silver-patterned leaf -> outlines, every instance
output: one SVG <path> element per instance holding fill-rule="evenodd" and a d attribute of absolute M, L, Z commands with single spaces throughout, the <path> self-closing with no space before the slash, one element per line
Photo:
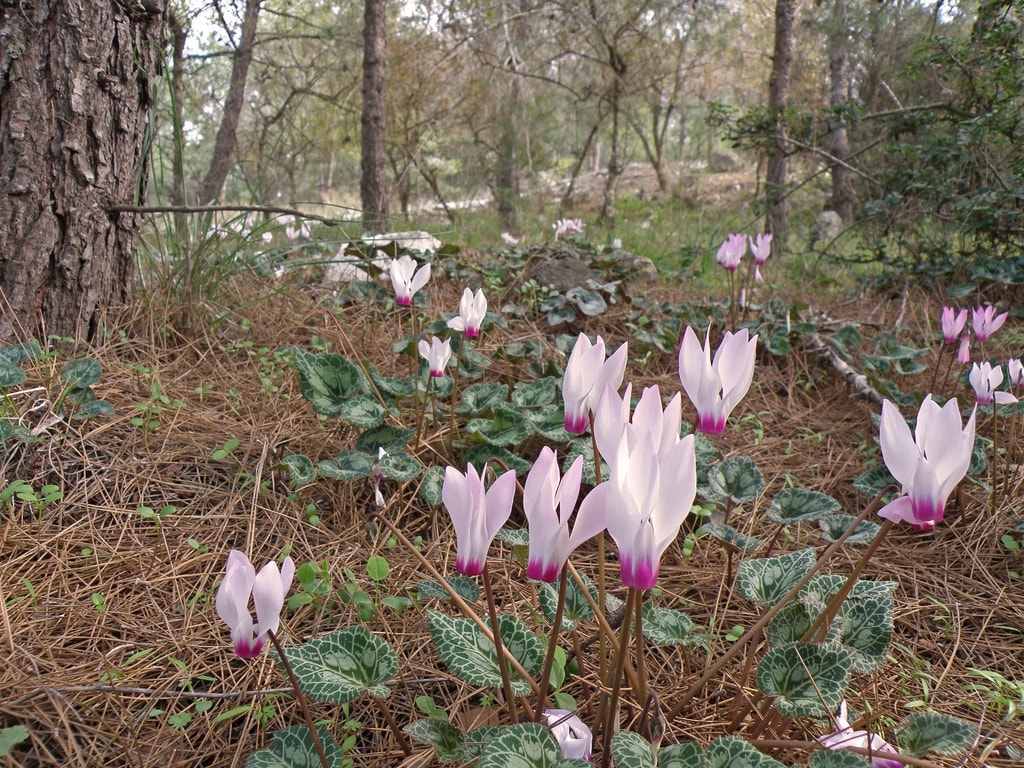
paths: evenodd
<path fill-rule="evenodd" d="M 676 744 L 663 746 L 658 753 L 658 768 L 705 768 L 705 756 L 704 751 L 698 743 L 692 742 Z"/>
<path fill-rule="evenodd" d="M 418 742 L 427 744 L 433 747 L 437 758 L 441 762 L 457 762 L 461 760 L 461 749 L 464 737 L 461 731 L 446 720 L 438 718 L 427 718 L 409 723 L 402 729 L 411 737 Z"/>
<path fill-rule="evenodd" d="M 306 725 L 296 725 L 275 732 L 271 744 L 267 747 L 249 756 L 246 762 L 246 768 L 319 768 L 321 762 L 309 730 Z M 338 766 L 343 764 L 344 752 L 323 725 L 316 725 L 317 734 L 329 765 Z"/>
<path fill-rule="evenodd" d="M 709 522 L 702 525 L 698 531 L 698 535 L 708 535 L 724 543 L 729 544 L 744 552 L 756 551 L 763 543 L 760 539 L 741 533 L 731 526 L 721 523 Z"/>
<path fill-rule="evenodd" d="M 629 731 L 619 731 L 613 736 L 611 745 L 612 757 L 617 768 L 654 768 L 654 762 L 651 743 L 635 732 Z"/>
<path fill-rule="evenodd" d="M 504 727 L 485 745 L 475 768 L 553 768 L 562 758 L 561 749 L 546 727 L 537 723 L 524 723 Z"/>
<path fill-rule="evenodd" d="M 736 580 L 740 593 L 746 598 L 765 606 L 771 606 L 778 602 L 791 588 L 812 569 L 816 561 L 815 552 L 809 548 L 769 558 L 747 559 L 740 563 Z"/>
<path fill-rule="evenodd" d="M 753 460 L 745 456 L 736 456 L 727 458 L 711 468 L 708 475 L 708 482 L 717 495 L 721 497 L 731 499 L 733 503 L 738 504 L 754 500 L 763 489 L 765 484 L 763 476 Z"/>
<path fill-rule="evenodd" d="M 715 740 L 707 748 L 705 754 L 705 762 L 706 768 L 785 768 L 784 764 L 760 752 L 745 740 L 739 737 L 727 736 Z"/>
<path fill-rule="evenodd" d="M 839 502 L 826 494 L 811 490 L 800 488 L 788 488 L 779 492 L 773 499 L 766 513 L 769 519 L 779 524 L 790 524 L 805 520 L 814 520 L 836 512 L 841 508 Z"/>
<path fill-rule="evenodd" d="M 643 607 L 643 636 L 656 645 L 691 645 L 701 641 L 702 637 L 693 635 L 694 622 L 684 613 L 666 608 L 656 607 L 648 603 Z"/>
<path fill-rule="evenodd" d="M 757 685 L 765 695 L 776 697 L 775 705 L 781 714 L 792 717 L 816 716 L 827 717 L 838 708 L 844 696 L 853 664 L 851 651 L 843 646 L 821 644 L 796 643 L 769 651 L 758 667 Z"/>
<path fill-rule="evenodd" d="M 383 683 L 396 673 L 398 666 L 397 654 L 388 643 L 362 626 L 354 626 L 313 639 L 301 645 L 287 650 L 287 656 L 302 691 L 308 696 L 316 700 L 340 704 L 350 701 L 365 692 L 377 697 L 389 696 L 389 689 Z M 281 666 L 275 652 L 275 661 Z"/>
<path fill-rule="evenodd" d="M 831 542 L 836 542 L 856 520 L 854 516 L 837 514 L 822 518 L 817 522 L 825 539 Z M 845 540 L 844 544 L 855 545 L 865 545 L 870 543 L 875 537 L 880 529 L 880 525 L 868 520 L 864 520 L 858 524 L 853 533 Z"/>
<path fill-rule="evenodd" d="M 961 719 L 933 712 L 918 712 L 907 717 L 899 726 L 898 742 L 902 751 L 912 756 L 921 756 L 930 751 L 946 755 L 958 754 L 970 748 L 977 734 L 976 726 Z"/>

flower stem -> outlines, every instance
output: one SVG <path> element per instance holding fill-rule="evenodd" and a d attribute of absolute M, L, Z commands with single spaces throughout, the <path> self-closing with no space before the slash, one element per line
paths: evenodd
<path fill-rule="evenodd" d="M 993 412 L 992 425 L 992 448 L 991 471 L 991 496 L 990 513 L 994 516 L 996 512 L 997 502 L 997 490 L 998 476 L 997 467 L 998 459 L 997 440 L 998 436 L 997 401 L 993 396 L 992 408 Z"/>
<path fill-rule="evenodd" d="M 559 589 L 554 619 L 550 632 L 547 650 L 539 682 L 539 690 L 534 720 L 537 722 L 542 722 L 545 706 L 546 694 L 550 679 L 558 637 L 561 626 L 567 589 L 568 573 L 567 565 L 563 564 L 559 579 Z"/>
<path fill-rule="evenodd" d="M 300 687 L 294 672 L 288 660 L 283 647 L 274 631 L 268 629 L 268 635 L 274 647 L 290 681 L 312 739 L 321 764 L 322 768 L 332 768 L 329 764 L 309 708 L 307 699 Z"/>
<path fill-rule="evenodd" d="M 647 681 L 644 644 L 642 608 L 643 594 L 639 590 L 635 604 L 635 621 L 636 625 L 635 636 L 635 647 L 634 656 L 636 664 L 638 686 L 635 692 L 636 702 L 647 702 Z"/>
<path fill-rule="evenodd" d="M 409 742 L 405 735 L 399 727 L 385 699 L 377 696 L 371 696 L 379 711 L 387 723 L 389 728 L 401 747 L 403 754 L 407 757 L 411 755 L 412 751 Z"/>
<path fill-rule="evenodd" d="M 513 724 L 518 723 L 518 715 L 502 644 L 499 623 L 492 591 L 488 566 L 485 562 L 481 576 L 484 586 L 492 630 L 493 642 L 496 652 L 496 656 L 509 715 Z M 540 679 L 539 686 L 538 700 L 542 697 L 546 686 L 546 679 Z"/>
<path fill-rule="evenodd" d="M 625 664 L 626 655 L 629 644 L 629 633 L 638 591 L 631 587 L 628 589 L 623 621 L 619 631 L 619 642 L 614 665 L 611 682 L 611 690 L 602 727 L 603 746 L 601 768 L 609 768 L 611 757 L 611 742 L 614 735 L 618 703 Z"/>

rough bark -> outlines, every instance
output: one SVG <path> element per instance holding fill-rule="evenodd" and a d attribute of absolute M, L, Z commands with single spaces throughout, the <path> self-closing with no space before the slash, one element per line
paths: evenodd
<path fill-rule="evenodd" d="M 617 183 L 622 174 L 623 168 L 620 143 L 621 139 L 620 119 L 622 114 L 624 91 L 624 82 L 627 70 L 627 63 L 614 45 L 609 44 L 608 51 L 611 80 L 608 97 L 609 109 L 611 118 L 610 153 L 607 168 L 607 174 L 604 190 L 601 214 L 601 218 L 614 232 L 615 224 L 615 200 Z"/>
<path fill-rule="evenodd" d="M 154 79 L 158 76 L 167 21 L 165 0 L 146 0 L 142 3 L 99 3 L 80 0 L 25 0 L 16 4 L 5 3 L 0 18 L 0 204 L 0 343 L 55 334 L 89 340 L 99 333 L 107 309 L 124 301 L 129 294 L 141 216 L 111 213 L 110 207 L 143 203 L 148 177 L 149 110 Z"/>
<path fill-rule="evenodd" d="M 766 195 L 767 201 L 766 230 L 773 235 L 772 246 L 773 255 L 780 256 L 786 252 L 787 222 L 786 189 L 788 166 L 784 113 L 787 103 L 793 52 L 793 27 L 795 15 L 795 0 L 776 0 L 775 17 L 775 37 L 772 69 L 769 82 L 769 106 L 775 117 L 775 146 L 769 153 L 766 175 Z"/>
<path fill-rule="evenodd" d="M 231 165 L 236 145 L 237 130 L 244 102 L 247 75 L 252 59 L 261 4 L 261 0 L 247 0 L 239 41 L 232 57 L 232 69 L 223 111 L 208 172 L 200 186 L 199 203 L 203 205 L 211 203 L 218 198 Z"/>
<path fill-rule="evenodd" d="M 386 134 L 385 95 L 386 61 L 385 53 L 386 33 L 386 0 L 365 0 L 363 40 L 363 76 L 361 130 L 361 179 L 360 184 L 363 226 L 366 231 L 379 233 L 387 231 L 390 215 L 389 194 L 386 170 L 387 159 L 385 142 Z"/>
<path fill-rule="evenodd" d="M 854 191 L 851 171 L 846 163 L 849 159 L 850 150 L 847 120 L 842 110 L 848 105 L 849 87 L 848 67 L 849 49 L 848 19 L 846 0 L 833 0 L 829 34 L 830 74 L 830 105 L 833 111 L 830 128 L 829 152 L 838 162 L 831 163 L 832 192 L 831 209 L 837 212 L 845 225 L 849 226 L 853 220 Z"/>

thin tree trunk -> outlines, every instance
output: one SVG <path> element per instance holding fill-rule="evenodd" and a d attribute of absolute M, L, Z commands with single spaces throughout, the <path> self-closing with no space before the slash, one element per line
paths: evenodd
<path fill-rule="evenodd" d="M 772 246 L 773 255 L 780 256 L 786 252 L 787 222 L 786 190 L 788 166 L 784 113 L 786 107 L 792 62 L 793 36 L 793 27 L 795 15 L 795 0 L 776 0 L 775 19 L 775 35 L 773 63 L 769 84 L 769 107 L 774 115 L 776 140 L 775 146 L 769 153 L 766 177 L 766 195 L 767 201 L 766 230 L 773 235 Z"/>
<path fill-rule="evenodd" d="M 100 334 L 107 309 L 124 302 L 129 296 L 141 218 L 138 214 L 111 214 L 110 207 L 143 203 L 149 176 L 148 155 L 153 79 L 159 75 L 167 21 L 166 1 L 150 0 L 138 4 L 92 3 L 79 0 L 37 0 L 4 7 L 4 42 L 0 49 L 0 222 L 0 343 L 52 334 L 90 340 Z"/>
<path fill-rule="evenodd" d="M 247 74 L 252 60 L 261 0 L 247 0 L 239 41 L 232 57 L 232 69 L 224 108 L 215 141 L 214 149 L 209 169 L 201 184 L 198 196 L 200 204 L 209 204 L 219 197 L 233 158 L 236 144 L 237 130 L 244 101 Z"/>
<path fill-rule="evenodd" d="M 386 41 L 386 0 L 365 0 L 363 40 L 363 97 L 361 121 L 361 179 L 360 184 L 363 226 L 367 232 L 381 233 L 387 231 L 390 215 L 388 181 L 387 177 L 385 91 L 386 65 L 385 47 Z"/>
<path fill-rule="evenodd" d="M 838 162 L 831 163 L 832 191 L 831 209 L 838 213 L 844 224 L 848 226 L 853 222 L 854 191 L 850 169 L 846 164 L 850 153 L 847 119 L 841 110 L 848 105 L 849 88 L 848 75 L 849 46 L 847 0 L 833 0 L 832 13 L 829 32 L 830 66 L 830 104 L 834 113 L 831 119 L 829 152 Z"/>
<path fill-rule="evenodd" d="M 613 45 L 608 46 L 609 63 L 612 74 L 612 81 L 610 86 L 609 103 L 612 121 L 611 126 L 611 144 L 604 190 L 601 218 L 614 232 L 615 214 L 615 194 L 618 180 L 623 171 L 620 144 L 621 134 L 620 123 L 624 82 L 627 66 L 625 61 Z"/>
<path fill-rule="evenodd" d="M 172 62 L 171 85 L 173 131 L 172 136 L 172 183 L 169 196 L 172 205 L 182 207 L 186 206 L 184 161 L 183 110 L 184 78 L 184 51 L 187 33 L 185 29 L 178 19 L 176 12 L 172 9 L 168 16 L 168 25 L 172 40 Z M 180 244 L 187 236 L 187 219 L 185 213 L 175 213 L 173 217 L 175 230 Z"/>

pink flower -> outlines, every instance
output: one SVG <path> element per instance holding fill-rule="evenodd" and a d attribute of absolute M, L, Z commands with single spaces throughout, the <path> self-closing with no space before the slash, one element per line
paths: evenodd
<path fill-rule="evenodd" d="M 679 376 L 683 387 L 698 413 L 698 429 L 709 434 L 722 434 L 729 414 L 748 391 L 752 381 L 755 358 L 757 336 L 749 337 L 747 329 L 743 329 L 737 333 L 726 332 L 712 360 L 709 341 L 710 327 L 702 348 L 693 329 L 687 326 L 678 356 Z"/>
<path fill-rule="evenodd" d="M 754 259 L 755 269 L 754 281 L 760 283 L 764 281 L 760 271 L 760 266 L 764 265 L 770 254 L 772 237 L 771 233 L 759 233 L 756 238 L 756 242 L 753 237 L 749 237 L 750 250 Z"/>
<path fill-rule="evenodd" d="M 399 306 L 411 306 L 415 293 L 425 286 L 430 277 L 431 267 L 428 262 L 417 268 L 417 262 L 407 254 L 391 260 L 389 268 L 392 282 L 396 295 L 396 300 Z"/>
<path fill-rule="evenodd" d="M 501 239 L 507 244 L 513 246 L 520 244 L 520 239 L 514 236 L 507 232 L 501 232 Z"/>
<path fill-rule="evenodd" d="M 567 431 L 576 434 L 582 434 L 586 431 L 588 415 L 604 392 L 605 385 L 610 384 L 617 390 L 623 378 L 628 354 L 627 343 L 622 344 L 606 361 L 605 356 L 605 343 L 600 335 L 593 345 L 585 334 L 580 333 L 567 362 L 563 380 L 562 390 L 565 409 L 564 426 Z"/>
<path fill-rule="evenodd" d="M 980 343 L 983 343 L 1003 325 L 1008 316 L 1008 312 L 1004 312 L 998 315 L 995 314 L 995 307 L 991 306 L 977 307 L 972 309 L 972 324 L 975 335 Z"/>
<path fill-rule="evenodd" d="M 943 307 L 941 318 L 942 329 L 945 342 L 951 344 L 956 342 L 958 336 L 964 328 L 967 320 L 967 309 L 963 308 L 957 313 L 953 307 Z"/>
<path fill-rule="evenodd" d="M 545 709 L 544 714 L 545 723 L 561 749 L 564 759 L 569 760 L 575 759 L 590 761 L 592 757 L 592 732 L 575 713 L 567 710 L 557 709 Z"/>
<path fill-rule="evenodd" d="M 742 234 L 736 233 L 727 236 L 726 240 L 722 243 L 717 252 L 716 261 L 727 270 L 731 271 L 735 270 L 745 254 L 747 249 L 747 237 Z"/>
<path fill-rule="evenodd" d="M 819 738 L 819 743 L 831 750 L 845 749 L 850 747 L 867 750 L 872 753 L 871 760 L 872 768 L 903 768 L 903 763 L 893 759 L 880 756 L 886 754 L 894 755 L 898 752 L 880 736 L 876 734 L 870 734 L 865 731 L 853 731 L 847 719 L 847 705 L 844 700 L 840 705 L 839 713 L 834 717 L 837 730 L 829 735 Z"/>
<path fill-rule="evenodd" d="M 1013 358 L 1008 361 L 1008 369 L 1010 384 L 1015 388 L 1024 388 L 1024 365 L 1019 358 Z"/>
<path fill-rule="evenodd" d="M 551 583 L 558 579 L 560 570 L 571 552 L 582 543 L 596 535 L 605 527 L 599 510 L 590 508 L 586 517 L 578 513 L 571 535 L 568 529 L 568 523 L 574 509 L 579 492 L 583 465 L 583 456 L 577 457 L 564 477 L 560 477 L 556 453 L 548 447 L 543 447 L 527 477 L 524 489 L 524 510 L 529 524 L 529 551 L 527 575 L 530 579 Z"/>
<path fill-rule="evenodd" d="M 217 592 L 215 605 L 217 614 L 229 627 L 237 656 L 247 660 L 257 658 L 261 653 L 268 633 L 278 630 L 285 597 L 290 587 L 295 571 L 294 563 L 290 557 L 286 557 L 279 572 L 276 562 L 270 561 L 256 574 L 254 567 L 245 554 L 234 549 L 229 553 L 224 577 Z M 250 594 L 255 605 L 257 622 L 254 626 L 249 609 Z"/>
<path fill-rule="evenodd" d="M 968 332 L 964 332 L 961 337 L 956 359 L 956 362 L 960 364 L 967 364 L 971 362 L 970 349 L 970 337 Z"/>
<path fill-rule="evenodd" d="M 469 463 L 466 476 L 451 466 L 447 467 L 442 488 L 442 499 L 453 523 L 457 537 L 457 552 L 456 567 L 459 573 L 469 576 L 479 575 L 483 570 L 488 549 L 494 537 L 510 515 L 516 487 L 514 470 L 504 473 L 485 491 L 483 480 L 473 465 Z"/>
<path fill-rule="evenodd" d="M 554 237 L 556 241 L 561 237 L 570 234 L 583 235 L 583 224 L 581 219 L 577 218 L 575 219 L 559 219 L 552 225 L 554 230 Z"/>
<path fill-rule="evenodd" d="M 914 437 L 894 403 L 883 401 L 879 441 L 884 462 L 895 479 L 901 484 L 904 495 L 884 507 L 878 514 L 894 522 L 905 521 L 917 530 L 928 530 L 943 518 L 945 502 L 954 488 L 966 474 L 972 454 L 975 432 L 975 413 L 974 409 L 966 425 L 962 425 L 958 404 L 954 398 L 941 407 L 928 395 L 920 406 Z"/>
<path fill-rule="evenodd" d="M 591 491 L 581 505 L 579 518 L 589 520 L 591 515 L 603 515 L 608 532 L 618 545 L 622 584 L 637 589 L 648 589 L 656 586 L 662 553 L 676 537 L 680 526 L 690 511 L 696 490 L 696 470 L 693 434 L 679 438 L 681 403 L 679 392 L 663 410 L 657 386 L 646 388 L 629 421 L 629 387 L 621 400 L 609 385 L 595 412 L 595 434 L 602 455 L 609 463 L 610 477 Z"/>
<path fill-rule="evenodd" d="M 464 290 L 460 303 L 459 315 L 449 320 L 447 324 L 449 328 L 462 332 L 468 338 L 478 338 L 482 322 L 486 315 L 487 307 L 487 301 L 481 288 L 474 294 L 467 286 Z"/>
<path fill-rule="evenodd" d="M 421 356 L 428 361 L 430 368 L 430 376 L 436 378 L 443 377 L 445 368 L 449 361 L 452 354 L 450 340 L 442 340 L 434 335 L 429 343 L 424 339 L 419 340 L 418 349 Z"/>
<path fill-rule="evenodd" d="M 996 391 L 1003 379 L 1003 374 L 1001 366 L 993 367 L 988 361 L 973 364 L 969 377 L 971 385 L 975 392 L 978 405 L 988 405 L 993 403 L 1006 404 L 1017 402 L 1017 398 L 1008 392 Z"/>

